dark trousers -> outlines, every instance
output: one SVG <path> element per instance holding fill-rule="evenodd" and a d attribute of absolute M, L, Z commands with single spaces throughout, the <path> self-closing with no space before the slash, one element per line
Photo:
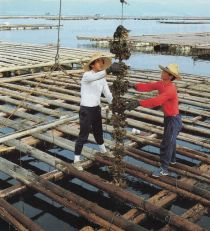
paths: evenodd
<path fill-rule="evenodd" d="M 102 120 L 101 114 L 101 110 L 100 106 L 92 107 L 88 107 L 82 106 L 81 105 L 79 114 L 80 122 L 80 131 L 79 136 L 76 142 L 75 147 L 75 153 L 76 155 L 80 155 L 84 144 L 86 143 L 90 132 L 92 130 L 94 137 L 98 145 L 99 144 L 100 145 L 104 143 L 103 137 Z"/>
<path fill-rule="evenodd" d="M 164 118 L 164 132 L 162 141 L 160 147 L 160 159 L 161 167 L 165 169 L 167 169 L 171 161 L 173 162 L 176 161 L 176 139 L 178 135 L 182 128 L 182 123 L 180 114 L 176 116 L 169 116 Z"/>

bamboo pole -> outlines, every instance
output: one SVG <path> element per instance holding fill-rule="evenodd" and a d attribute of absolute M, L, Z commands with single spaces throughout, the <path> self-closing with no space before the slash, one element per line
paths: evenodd
<path fill-rule="evenodd" d="M 179 138 L 180 136 L 182 140 L 194 143 L 200 145 L 204 147 L 209 148 L 210 146 L 204 139 L 198 138 L 196 136 L 196 140 L 193 136 L 181 133 L 180 132 Z M 70 97 L 59 93 L 56 97 L 56 94 L 51 92 L 52 93 L 46 93 L 42 91 L 42 94 L 49 96 L 55 95 L 54 96 L 57 98 L 61 97 L 62 99 L 66 99 L 66 100 L 75 102 L 79 102 L 79 99 L 74 98 L 76 97 Z M 140 128 L 146 129 L 148 126 L 152 131 L 160 133 L 159 131 L 160 129 L 157 130 L 158 127 L 153 125 L 154 126 L 149 125 L 151 126 L 145 124 L 145 126 L 142 122 L 141 124 L 135 124 Z M 134 120 L 130 119 L 126 120 L 128 121 L 129 125 L 134 125 Z M 22 89 L 24 87 L 17 87 Z M 36 92 L 39 94 L 41 93 Z"/>
<path fill-rule="evenodd" d="M 0 199 L 0 206 L 4 208 L 8 214 L 9 213 L 12 217 L 13 215 L 14 219 L 21 223 L 27 230 L 36 231 L 45 231 L 39 225 L 35 223 L 25 215 L 19 211 L 15 207 L 11 205 L 3 199 Z M 16 225 L 16 222 L 12 223 L 15 225 Z M 19 228 L 18 226 L 17 228 Z M 23 230 L 25 230 L 24 228 Z"/>
<path fill-rule="evenodd" d="M 91 178 L 91 177 L 90 176 L 90 178 Z"/>
<path fill-rule="evenodd" d="M 137 123 L 136 120 L 128 118 L 127 120 L 128 124 L 129 125 L 133 127 L 140 128 L 138 129 L 143 129 L 149 132 L 152 132 L 161 135 L 163 134 L 163 128 L 162 128 L 159 126 L 154 125 L 150 125 L 141 121 L 142 122 Z M 186 141 L 190 143 L 192 143 L 203 147 L 210 148 L 210 144 L 208 144 L 208 140 L 204 138 L 203 139 L 199 137 L 195 137 L 192 135 L 186 134 L 182 132 L 181 131 L 177 138 L 181 140 Z"/>
<path fill-rule="evenodd" d="M 204 179 L 198 176 L 201 174 L 197 171 L 198 172 L 193 171 L 193 169 L 185 167 L 184 165 L 180 165 L 181 168 L 188 171 L 188 172 L 185 173 L 185 172 L 178 169 L 175 169 L 175 171 L 177 171 L 180 175 L 180 173 L 185 175 L 197 178 L 198 180 L 207 181 L 207 179 Z M 35 136 L 40 139 L 43 139 L 44 141 L 51 142 L 56 142 L 56 144 L 64 148 L 68 148 L 68 145 L 66 146 L 64 141 L 59 142 L 57 137 L 57 139 L 56 139 L 53 137 L 49 138 L 43 135 L 36 134 Z M 61 126 L 63 127 L 58 127 L 57 129 L 68 134 L 72 135 L 77 136 L 79 131 L 78 132 L 78 128 L 76 131 L 77 131 L 76 133 L 72 131 L 72 130 L 65 126 Z M 185 152 L 186 155 L 192 158 L 196 158 L 206 162 L 208 163 L 210 161 L 206 158 L 201 157 L 199 156 L 203 153 L 197 153 L 200 154 L 196 156 L 192 154 L 188 155 L 190 154 L 187 152 Z M 7 123 L 7 127 L 8 125 L 16 129 L 19 129 L 19 126 L 16 124 L 11 124 Z M 89 141 L 90 139 L 93 143 L 94 141 L 93 136 L 91 135 Z M 190 174 L 189 171 L 191 172 L 195 174 L 194 175 Z M 22 128 L 24 125 L 22 122 L 21 124 Z M 30 126 L 30 124 L 24 127 L 27 128 L 27 126 Z M 110 145 L 112 144 L 108 142 L 110 141 L 105 141 L 109 143 Z M 129 137 L 129 132 L 128 135 Z M 138 139 L 137 137 L 136 139 Z M 132 139 L 132 136 L 131 137 Z"/>
<path fill-rule="evenodd" d="M 210 200 L 210 195 L 208 191 L 209 190 L 203 189 L 193 184 L 188 184 L 190 183 L 183 182 L 183 179 L 180 180 L 168 177 L 165 177 L 158 179 L 163 182 L 171 185 L 176 187 L 178 189 L 183 189 L 189 192 L 190 192 L 190 194 L 198 196 L 198 198 L 202 199 L 203 198 L 207 198 L 205 199 Z M 143 168 L 140 170 L 138 167 L 138 171 L 142 171 L 141 172 L 150 176 L 152 175 L 152 172 L 148 171 Z M 192 196 L 186 196 L 188 195 L 184 193 L 186 192 L 183 192 L 183 196 L 185 194 L 186 199 L 187 197 L 189 198 Z M 205 204 L 207 207 L 209 202 L 205 201 L 208 202 Z M 180 192 L 182 193 L 181 190 Z M 130 167 L 132 167 L 131 165 Z"/>
<path fill-rule="evenodd" d="M 69 149 L 71 145 L 70 141 L 68 141 L 64 139 L 52 136 L 52 134 L 51 133 L 47 133 L 47 136 L 43 134 L 33 134 L 33 136 L 39 139 L 46 141 L 50 143 L 53 143 L 63 148 L 68 149 Z M 203 177 L 208 177 L 206 176 L 199 176 L 202 174 L 198 171 L 196 171 L 184 165 L 182 165 L 178 164 L 180 165 L 178 169 L 177 168 L 172 168 L 173 170 L 179 174 L 195 178 L 204 182 L 209 182 L 209 180 Z M 76 133 L 72 131 L 72 130 L 65 126 L 62 126 L 60 129 L 58 126 L 57 130 L 59 130 L 68 134 L 72 135 L 77 136 L 77 135 L 79 131 L 78 128 Z M 134 155 L 134 153 L 131 154 L 136 157 L 141 159 L 141 160 L 146 161 L 151 163 L 150 157 L 147 159 L 146 159 L 142 157 L 142 153 L 145 154 L 147 154 L 145 152 L 134 150 L 137 152 L 141 152 L 141 155 L 137 156 Z M 19 126 L 16 124 L 12 124 L 10 125 L 12 128 L 19 129 Z M 93 143 L 94 141 L 93 136 L 91 135 L 89 141 L 90 139 Z M 200 157 L 200 159 L 205 160 L 206 160 L 206 163 L 208 159 Z M 109 141 L 105 141 L 110 145 L 112 145 Z M 21 123 L 21 127 L 25 125 Z M 192 157 L 194 157 L 194 155 L 189 156 Z M 152 162 L 154 166 L 154 164 L 156 162 Z M 179 169 L 181 167 L 182 170 Z M 149 154 L 145 155 L 148 156 Z M 157 163 L 156 166 L 158 166 Z M 129 132 L 128 135 L 129 137 Z M 156 160 L 157 162 L 157 157 Z"/>
<path fill-rule="evenodd" d="M 128 115 L 134 116 L 138 118 L 150 120 L 150 121 L 154 122 L 154 121 L 162 124 L 162 122 L 161 118 L 146 114 L 142 113 L 142 111 L 146 111 L 145 110 L 150 112 L 152 111 L 151 109 L 143 108 L 141 108 L 141 113 L 135 112 L 133 111 L 125 113 Z M 202 134 L 209 135 L 210 133 L 207 129 L 204 129 L 193 126 L 187 125 L 184 124 L 183 127 L 188 131 L 198 132 Z M 74 96 L 80 96 L 80 93 L 76 92 L 78 91 L 64 89 L 59 87 L 50 86 L 51 91 L 52 90 L 55 90 L 61 93 L 65 93 L 70 94 Z M 202 126 L 202 124 L 202 123 L 191 121 L 184 118 L 183 121 L 184 122 L 192 123 L 193 125 L 197 124 Z M 20 81 L 27 84 L 29 84 L 32 86 L 36 86 L 36 83 L 31 81 Z M 155 112 L 162 116 L 163 118 L 163 114 L 161 112 L 153 110 Z M 46 88 L 50 85 L 44 84 L 39 85 Z M 203 124 L 204 125 L 210 127 L 208 124 Z M 52 82 L 54 84 L 55 84 L 53 80 Z"/>
<path fill-rule="evenodd" d="M 34 79 L 47 78 L 48 72 L 44 73 L 45 74 L 41 73 L 35 73 L 32 75 L 28 75 L 24 76 L 24 75 L 16 77 L 5 78 L 1 78 L 1 83 L 7 83 L 16 82 L 24 80 L 30 80 Z M 72 75 L 75 74 L 79 74 L 83 72 L 83 70 L 66 70 L 67 73 Z M 59 76 L 59 72 L 55 71 L 50 75 L 55 76 Z"/>
<path fill-rule="evenodd" d="M 177 152 L 181 154 L 190 158 L 193 158 L 204 162 L 209 164 L 209 156 L 206 154 L 198 151 L 192 150 L 188 148 L 177 145 Z M 160 145 L 161 141 L 157 139 L 148 137 L 139 136 L 135 136 L 128 132 L 127 133 L 127 137 L 136 142 L 142 144 L 147 145 L 151 145 L 160 148 Z M 110 128 L 109 131 L 111 132 Z"/>
<path fill-rule="evenodd" d="M 150 202 L 159 206 L 164 207 L 171 203 L 173 201 L 177 198 L 177 194 L 169 191 L 167 190 L 162 190 L 154 196 L 148 199 Z M 138 224 L 144 220 L 145 218 L 146 220 L 147 214 L 145 213 L 141 213 L 138 215 L 137 213 L 133 219 L 134 223 Z"/>
<path fill-rule="evenodd" d="M 18 108 L 18 106 L 16 110 L 16 107 L 12 112 L 11 107 L 5 106 L 1 106 L 0 104 L 0 111 L 5 113 L 9 115 L 13 115 L 24 118 L 25 119 L 30 121 L 31 120 L 35 121 L 37 123 L 44 123 L 45 121 L 45 120 L 35 115 L 32 115 L 28 113 L 25 113 L 23 108 Z M 4 127 L 4 120 L 2 121 L 0 121 L 2 127 L 3 125 Z"/>
<path fill-rule="evenodd" d="M 67 113 L 73 113 L 71 112 L 61 112 L 58 110 L 54 110 L 47 108 L 46 108 L 41 105 L 34 104 L 29 102 L 22 102 L 19 100 L 17 100 L 7 96 L 0 96 L 0 101 L 4 101 L 3 102 L 12 104 L 17 106 L 21 105 L 21 107 L 25 109 L 40 112 L 49 115 L 57 117 L 61 117 L 62 116 L 67 115 Z"/>
<path fill-rule="evenodd" d="M 17 185 L 11 186 L 5 189 L 0 191 L 0 198 L 9 198 L 20 194 L 24 192 L 28 189 L 26 185 L 19 183 L 15 184 Z M 57 170 L 53 170 L 53 171 L 43 174 L 40 177 L 47 180 L 58 181 L 66 178 L 67 175 L 62 172 Z M 86 168 L 90 168 L 88 167 L 92 166 L 92 161 L 86 160 L 88 161 L 86 161 L 82 163 L 82 167 L 85 169 Z"/>
<path fill-rule="evenodd" d="M 20 231 L 27 231 L 29 230 L 22 225 L 24 224 L 22 224 L 18 221 L 7 211 L 2 207 L 0 207 L 0 217 L 4 220 L 8 222 L 8 223 L 13 225 L 13 227 L 14 227 Z"/>
<path fill-rule="evenodd" d="M 207 128 L 210 128 L 210 124 L 209 124 L 204 121 L 205 122 L 201 121 L 199 121 L 203 119 L 203 116 L 199 115 L 200 116 L 197 116 L 191 119 L 191 118 L 182 117 L 182 121 L 184 126 L 188 124 L 189 124 L 195 127 L 196 126 L 194 125 L 203 127 Z M 142 112 L 146 114 L 147 115 L 153 115 L 159 118 L 163 118 L 163 112 L 152 109 L 140 107 L 136 109 L 137 112 L 142 113 Z"/>
<path fill-rule="evenodd" d="M 61 119 L 56 120 L 50 123 L 41 125 L 34 128 L 29 129 L 24 131 L 19 132 L 9 135 L 3 136 L 5 137 L 0 137 L 0 143 L 2 143 L 6 141 L 22 137 L 28 135 L 38 132 L 43 131 L 56 126 L 59 125 L 73 121 L 79 118 L 77 114 L 76 116 L 68 117 Z"/>
<path fill-rule="evenodd" d="M 8 96 L 12 96 L 12 97 L 27 101 L 29 101 L 40 104 L 45 106 L 49 106 L 50 105 L 46 102 L 47 100 L 32 96 L 25 93 L 24 93 L 17 91 L 13 91 L 3 88 L 0 87 L 1 94 L 7 95 Z"/>
<path fill-rule="evenodd" d="M 153 184 L 172 191 L 178 194 L 187 198 L 190 198 L 199 202 L 206 206 L 210 206 L 208 191 L 200 189 L 195 189 L 196 193 L 198 193 L 202 196 L 199 196 L 195 194 L 193 194 L 194 187 L 186 184 L 187 183 L 177 182 L 178 181 L 172 179 L 168 179 L 167 177 L 159 179 L 155 179 L 151 177 L 152 173 L 142 168 L 137 167 L 124 162 L 125 166 L 125 172 L 132 175 L 142 179 Z M 97 156 L 96 160 L 104 164 L 109 165 L 113 164 L 111 160 L 104 159 Z M 181 189 L 185 187 L 185 190 Z M 205 195 L 205 198 L 201 197 Z M 189 191 L 185 191 L 186 190 L 187 190 Z"/>
<path fill-rule="evenodd" d="M 33 85 L 36 84 L 30 81 L 25 81 L 23 82 L 28 83 Z M 47 81 L 48 83 L 51 82 L 51 83 L 56 84 L 52 82 L 56 81 L 55 80 L 54 78 L 54 81 L 50 80 L 44 80 Z M 203 102 L 203 98 L 201 98 L 200 101 Z M 71 85 L 72 87 L 75 86 L 74 87 L 77 85 L 73 84 L 75 85 Z M 69 92 L 71 92 L 70 90 Z M 132 92 L 134 92 L 133 90 Z M 61 84 L 61 83 L 60 82 L 60 84 Z M 55 89 L 56 89 L 56 88 L 55 87 Z M 75 93 L 76 93 L 76 92 L 75 91 Z M 193 110 L 193 109 L 192 108 L 192 110 Z"/>
<path fill-rule="evenodd" d="M 23 148 L 21 151 L 24 152 Z M 91 178 L 93 177 L 88 177 Z M 31 152 L 30 150 L 29 152 Z M 13 145 L 14 145 L 14 144 L 13 143 Z M 25 151 L 26 151 L 26 150 L 25 149 Z M 47 159 L 48 159 L 48 158 L 47 157 Z"/>
<path fill-rule="evenodd" d="M 51 90 L 56 91 L 54 92 L 68 94 L 74 96 L 80 96 L 80 92 L 64 88 L 63 89 L 63 85 L 58 87 L 59 86 L 54 86 L 57 83 L 53 83 L 54 85 L 51 85 L 42 83 L 38 85 L 40 86 L 39 87 L 45 88 Z M 26 81 L 22 81 L 20 82 L 31 86 L 36 86 L 37 84 L 37 82 L 29 81 L 28 81 L 24 80 Z M 69 85 L 68 83 L 67 87 Z M 54 82 L 53 80 L 52 82 Z"/>
<path fill-rule="evenodd" d="M 156 122 L 161 124 L 162 126 L 163 122 L 163 118 L 161 118 L 154 116 L 142 113 L 142 112 L 140 113 L 133 110 L 134 111 L 127 112 L 126 115 L 134 117 L 139 119 L 143 119 L 149 121 L 151 123 L 152 123 Z M 208 137 L 210 136 L 210 130 L 205 129 L 196 127 L 195 126 L 191 126 L 189 125 L 183 124 L 183 130 L 186 131 L 191 132 L 195 132 L 197 136 L 198 132 L 199 133 Z"/>
<path fill-rule="evenodd" d="M 146 214 L 143 214 L 141 215 L 136 217 L 134 220 L 137 224 L 139 222 L 143 219 L 141 218 L 145 218 L 145 216 L 144 215 Z M 201 152 L 200 154 L 202 154 Z M 134 210 L 135 210 L 135 209 L 134 208 Z M 201 210 L 201 212 L 202 212 L 202 211 Z"/>
<path fill-rule="evenodd" d="M 70 96 L 66 94 L 61 93 L 57 93 L 48 89 L 36 88 L 37 89 L 23 86 L 19 86 L 14 84 L 6 83 L 0 83 L 0 85 L 7 88 L 16 89 L 22 91 L 29 92 L 33 91 L 33 94 L 40 95 L 60 99 L 78 103 L 80 102 L 79 98 L 74 96 Z"/>
<path fill-rule="evenodd" d="M 196 205 L 192 207 L 192 208 L 188 210 L 183 214 L 182 213 L 182 217 L 189 220 L 193 222 L 196 222 L 200 217 L 201 216 L 207 213 L 207 208 L 204 207 L 200 204 L 196 204 Z M 160 231 L 176 231 L 176 229 L 175 229 L 169 225 L 167 225 L 163 227 Z"/>
<path fill-rule="evenodd" d="M 185 165 L 184 164 L 176 163 L 174 167 L 170 166 L 169 165 L 169 170 L 171 170 L 179 174 L 186 176 L 195 178 L 199 181 L 210 183 L 210 175 L 205 174 L 207 173 L 203 173 L 199 170 Z M 141 150 L 138 150 L 130 147 L 126 149 L 125 153 L 128 155 L 138 159 L 142 161 L 158 167 L 160 167 L 160 163 L 159 162 L 160 158 L 156 156 Z M 193 174 L 190 174 L 191 173 Z"/>
<path fill-rule="evenodd" d="M 125 230 L 146 231 L 147 229 L 134 224 L 122 218 L 115 215 L 110 211 L 106 210 L 99 206 L 60 187 L 50 182 L 38 177 L 36 174 L 29 171 L 25 169 L 2 158 L 0 158 L 0 169 L 7 174 L 17 179 L 25 184 L 30 187 L 52 198 L 63 205 L 67 207 L 76 211 L 96 223 L 108 228 L 110 227 L 110 223 L 103 224 L 95 218 L 98 216 L 105 220 L 108 221 L 112 220 L 114 224 L 121 227 Z M 83 211 L 89 211 L 88 215 Z M 94 212 L 97 216 L 93 217 Z"/>
<path fill-rule="evenodd" d="M 197 151 L 187 148 L 182 147 L 178 145 L 177 146 L 177 151 L 181 154 L 187 156 L 187 157 L 196 159 L 209 164 L 210 162 L 209 157 L 207 154 Z M 127 131 L 127 136 L 132 140 L 134 140 L 138 142 L 142 142 L 147 143 L 154 146 L 159 147 L 160 147 L 160 141 L 156 139 L 152 138 L 153 139 L 149 139 L 149 137 L 137 136 L 131 135 L 131 132 Z M 73 130 L 68 128 L 68 126 L 64 125 L 66 126 L 60 126 L 55 129 L 58 130 L 65 133 L 65 134 L 69 134 L 74 136 L 77 137 L 79 133 L 79 131 L 78 127 L 74 127 L 74 132 Z M 107 128 L 109 133 L 113 132 L 112 131 L 109 126 L 104 125 L 104 130 L 105 132 Z M 91 134 L 89 137 L 89 141 L 94 142 L 93 137 Z M 105 139 L 105 142 L 109 144 L 109 140 Z"/>
<path fill-rule="evenodd" d="M 198 130 L 200 129 L 197 128 L 189 127 L 187 128 L 191 128 L 197 131 Z M 203 130 L 205 134 L 205 132 L 207 131 Z M 201 130 L 200 130 L 201 132 L 203 131 Z"/>
<path fill-rule="evenodd" d="M 194 224 L 193 224 L 188 221 L 184 219 L 180 219 L 180 217 L 162 208 L 156 206 L 148 202 L 143 200 L 139 197 L 123 190 L 118 189 L 117 192 L 113 184 L 111 188 L 109 183 L 109 187 L 112 192 L 116 195 L 120 195 L 125 199 L 123 200 L 129 201 L 140 207 L 141 209 L 145 209 L 160 219 L 165 221 L 166 217 L 169 216 L 170 218 L 168 222 L 171 224 L 184 230 L 188 230 L 190 231 L 195 228 L 199 231 L 202 230 L 206 230 Z M 65 196 L 73 194 L 62 189 L 60 193 L 61 188 L 49 182 L 37 179 L 36 175 L 32 173 L 30 173 L 26 170 L 17 165 L 13 164 L 10 162 L 4 159 L 0 158 L 0 164 L 1 170 L 22 181 L 29 186 L 33 188 L 40 189 L 38 190 L 41 191 L 42 187 L 41 185 L 43 185 L 54 192 L 60 196 L 64 194 L 65 194 Z M 83 203 L 83 207 L 84 206 L 84 202 L 80 198 L 78 202 L 78 198 L 77 200 L 77 204 L 79 202 Z M 84 177 L 88 179 L 89 177 L 87 171 L 84 176 Z M 81 177 L 84 172 L 77 171 Z M 102 187 L 104 188 L 106 184 L 104 181 L 101 186 Z M 43 188 L 42 193 L 44 193 L 47 191 Z M 39 182 L 38 187 L 38 188 L 37 187 L 35 182 Z M 73 197 L 75 198 L 79 197 L 74 194 Z M 117 221 L 116 217 L 114 220 Z M 132 230 L 130 229 L 124 229 L 127 230 Z M 94 211 L 96 212 L 95 208 Z"/>

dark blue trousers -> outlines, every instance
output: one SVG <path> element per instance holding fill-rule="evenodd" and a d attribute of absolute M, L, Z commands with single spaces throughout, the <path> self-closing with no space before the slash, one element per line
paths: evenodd
<path fill-rule="evenodd" d="M 91 131 L 92 130 L 94 137 L 98 145 L 99 144 L 100 145 L 104 143 L 103 134 L 102 123 L 101 110 L 100 106 L 92 107 L 80 106 L 79 119 L 80 117 L 80 132 L 77 140 L 75 144 L 75 153 L 76 155 L 80 155 L 83 148 L 83 146 L 87 141 L 89 134 Z"/>
<path fill-rule="evenodd" d="M 164 169 L 168 169 L 168 167 L 171 161 L 174 162 L 176 161 L 176 139 L 178 135 L 182 128 L 182 123 L 180 114 L 176 116 L 172 116 L 164 117 L 164 132 L 162 141 L 160 147 L 160 159 L 161 167 Z"/>

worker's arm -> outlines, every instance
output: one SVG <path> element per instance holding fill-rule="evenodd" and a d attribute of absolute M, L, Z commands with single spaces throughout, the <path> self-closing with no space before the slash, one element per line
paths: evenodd
<path fill-rule="evenodd" d="M 103 93 L 109 104 L 113 103 L 112 102 L 113 97 L 111 92 L 110 91 L 109 87 L 106 80 L 105 81 L 103 88 Z"/>
<path fill-rule="evenodd" d="M 155 97 L 148 99 L 144 100 L 140 100 L 139 102 L 141 107 L 142 106 L 147 108 L 151 108 L 156 107 L 161 105 L 165 102 L 173 97 L 174 93 L 169 91 L 168 91 L 166 92 L 165 92 Z"/>
<path fill-rule="evenodd" d="M 92 82 L 103 78 L 107 75 L 106 74 L 105 70 L 97 72 L 89 71 L 84 73 L 82 80 L 84 82 Z"/>
<path fill-rule="evenodd" d="M 138 83 L 134 85 L 134 88 L 138 91 L 143 92 L 147 92 L 155 90 L 159 90 L 160 88 L 160 84 L 161 84 L 159 80 L 158 82 L 146 83 Z"/>
<path fill-rule="evenodd" d="M 144 100 L 132 100 L 127 102 L 126 105 L 126 109 L 128 110 L 132 110 L 139 106 L 145 107 L 147 108 L 151 108 L 156 107 L 161 105 L 168 100 L 174 97 L 174 92 L 168 90 L 168 91 L 161 94 L 153 98 L 148 99 Z"/>

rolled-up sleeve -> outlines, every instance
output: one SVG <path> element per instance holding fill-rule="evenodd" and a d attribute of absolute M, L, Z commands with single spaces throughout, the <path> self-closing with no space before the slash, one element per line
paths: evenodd
<path fill-rule="evenodd" d="M 106 79 L 103 87 L 103 93 L 109 104 L 113 103 L 112 102 L 113 97 L 108 85 Z"/>
<path fill-rule="evenodd" d="M 143 92 L 147 92 L 155 90 L 159 90 L 160 86 L 160 82 L 158 81 L 159 82 L 145 83 L 139 83 L 135 84 L 135 89 L 138 91 Z"/>
<path fill-rule="evenodd" d="M 92 71 L 87 71 L 89 72 L 85 72 L 82 79 L 83 82 L 91 82 L 104 78 L 106 76 L 106 72 L 105 71 L 101 71 L 97 72 L 96 73 Z"/>
<path fill-rule="evenodd" d="M 168 92 L 163 93 L 153 98 L 148 99 L 144 100 L 140 100 L 140 105 L 147 108 L 151 108 L 156 107 L 161 105 L 171 98 L 173 97 L 173 91 L 172 93 L 168 91 Z"/>

